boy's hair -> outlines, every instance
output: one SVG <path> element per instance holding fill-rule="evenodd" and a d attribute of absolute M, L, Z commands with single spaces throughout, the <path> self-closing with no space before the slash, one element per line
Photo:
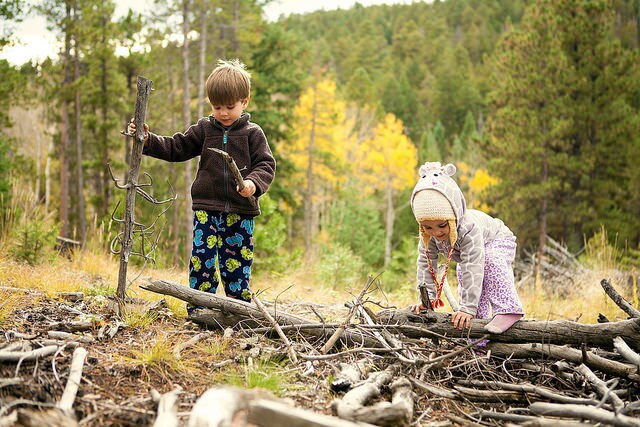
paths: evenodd
<path fill-rule="evenodd" d="M 208 77 L 206 83 L 206 90 L 209 100 L 212 105 L 216 105 L 233 104 L 240 100 L 247 98 L 250 94 L 251 84 L 250 80 L 251 76 L 242 62 L 237 59 L 232 60 L 219 60 L 218 65 L 211 73 Z"/>

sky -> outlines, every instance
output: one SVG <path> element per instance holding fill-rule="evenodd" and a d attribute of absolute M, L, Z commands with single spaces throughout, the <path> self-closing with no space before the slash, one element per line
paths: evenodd
<path fill-rule="evenodd" d="M 43 17 L 31 16 L 16 26 L 13 35 L 15 45 L 5 47 L 0 53 L 0 59 L 5 59 L 14 65 L 20 65 L 31 60 L 40 61 L 48 57 L 56 57 L 60 46 L 60 41 L 50 32 L 46 30 L 47 23 Z M 364 6 L 384 4 L 409 4 L 419 0 L 287 0 L 274 0 L 265 7 L 266 19 L 271 20 L 276 20 L 282 15 L 288 15 L 294 13 L 305 13 L 320 10 L 346 9 L 351 7 L 357 2 Z M 140 13 L 147 13 L 154 0 L 140 0 L 133 2 L 129 0 L 115 0 L 116 6 L 115 16 L 119 17 L 125 15 L 129 7 Z"/>

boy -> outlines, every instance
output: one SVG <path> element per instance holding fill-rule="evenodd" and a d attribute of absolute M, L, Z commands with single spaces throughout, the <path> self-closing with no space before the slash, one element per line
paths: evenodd
<path fill-rule="evenodd" d="M 274 178 L 276 164 L 264 133 L 260 126 L 250 121 L 250 115 L 244 111 L 250 100 L 250 75 L 239 60 L 226 61 L 221 60 L 206 80 L 206 91 L 212 107 L 212 115 L 201 119 L 182 133 L 177 133 L 172 136 L 159 136 L 149 132 L 145 123 L 146 137 L 143 154 L 171 162 L 185 161 L 200 155 L 196 176 L 191 188 L 192 206 L 194 213 L 193 246 L 189 270 L 189 283 L 191 288 L 214 293 L 218 288 L 217 259 L 221 279 L 227 296 L 250 302 L 249 285 L 253 255 L 254 217 L 260 214 L 259 206 L 250 202 L 251 195 L 257 198 L 266 192 Z M 240 192 L 223 156 L 208 148 L 214 148 L 225 151 L 235 160 L 243 179 L 243 188 Z M 132 122 L 129 126 L 130 135 L 136 131 Z M 187 305 L 188 312 L 196 307 Z"/>

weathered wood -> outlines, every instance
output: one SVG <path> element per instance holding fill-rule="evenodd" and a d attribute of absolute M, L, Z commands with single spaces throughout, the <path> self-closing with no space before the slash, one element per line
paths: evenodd
<path fill-rule="evenodd" d="M 619 307 L 626 313 L 630 316 L 634 318 L 640 318 L 640 312 L 636 309 L 618 293 L 615 289 L 607 279 L 603 279 L 600 283 L 602 287 L 607 294 L 612 300 Z"/>
<path fill-rule="evenodd" d="M 253 425 L 257 425 L 265 427 L 279 427 L 283 426 L 292 427 L 375 427 L 372 425 L 360 422 L 353 422 L 330 416 L 294 407 L 279 401 L 263 399 L 257 399 L 249 402 L 248 421 Z"/>
<path fill-rule="evenodd" d="M 369 276 L 365 285 L 357 297 L 353 302 L 347 317 L 343 323 L 339 326 L 327 341 L 320 350 L 320 353 L 325 354 L 331 349 L 342 335 L 351 321 L 356 312 L 358 306 L 362 303 L 362 299 L 366 293 L 373 282 L 373 278 Z"/>
<path fill-rule="evenodd" d="M 200 333 L 189 339 L 188 341 L 180 343 L 175 346 L 174 345 L 173 354 L 176 359 L 181 359 L 181 351 L 194 345 L 200 341 L 204 340 L 210 336 L 211 332 L 203 332 L 205 333 Z"/>
<path fill-rule="evenodd" d="M 140 166 L 145 138 L 145 131 L 144 126 L 147 106 L 153 82 L 143 77 L 138 76 L 137 81 L 137 93 L 134 120 L 136 131 L 131 152 L 131 161 L 127 178 L 126 189 L 123 231 L 120 263 L 119 268 L 118 282 L 116 294 L 118 302 L 118 312 L 123 311 L 127 285 L 127 272 L 128 262 L 133 243 L 133 235 L 135 200 L 135 196 L 137 192 L 138 180 Z"/>
<path fill-rule="evenodd" d="M 251 426 L 272 427 L 374 427 L 369 424 L 351 422 L 334 417 L 293 407 L 262 391 L 246 390 L 233 387 L 216 387 L 208 390 L 197 400 L 191 412 L 188 427 L 211 427 L 226 426 L 247 427 Z"/>
<path fill-rule="evenodd" d="M 215 148 L 208 148 L 211 150 L 221 155 L 224 159 L 231 172 L 238 189 L 238 191 L 242 191 L 244 188 L 244 179 L 241 174 L 239 169 L 236 164 L 234 159 L 225 151 Z M 251 195 L 248 199 L 252 206 L 257 207 L 258 203 L 255 196 Z"/>
<path fill-rule="evenodd" d="M 528 406 L 531 412 L 539 415 L 565 417 L 565 418 L 586 419 L 597 422 L 602 422 L 621 427 L 640 427 L 640 419 L 610 412 L 603 409 L 587 406 L 568 404 L 560 404 L 540 402 L 536 402 Z"/>
<path fill-rule="evenodd" d="M 68 379 L 64 391 L 56 407 L 69 417 L 73 417 L 74 415 L 72 408 L 75 400 L 80 383 L 84 364 L 87 354 L 87 350 L 82 347 L 79 347 L 74 350 Z"/>
<path fill-rule="evenodd" d="M 246 329 L 271 327 L 270 323 L 265 319 L 261 311 L 249 303 L 242 301 L 192 289 L 186 286 L 162 280 L 156 280 L 139 285 L 143 289 L 154 292 L 172 296 L 198 306 L 209 307 L 204 309 L 196 309 L 189 315 L 189 319 L 199 324 L 218 329 L 232 328 L 237 329 Z M 350 329 L 345 332 L 341 340 L 345 345 L 354 346 L 379 347 L 378 342 L 362 331 Z M 309 325 L 309 320 L 283 311 L 279 311 L 273 315 L 278 324 L 284 327 L 300 325 Z M 305 328 L 298 332 L 303 336 L 327 339 L 335 330 L 335 326 L 325 326 L 319 323 L 317 327 Z"/>
<path fill-rule="evenodd" d="M 634 352 L 622 338 L 616 337 L 614 340 L 614 345 L 617 352 L 624 358 L 629 362 L 636 366 L 640 371 L 640 355 Z"/>
<path fill-rule="evenodd" d="M 178 396 L 181 391 L 180 387 L 177 388 L 167 393 L 161 394 L 153 388 L 150 393 L 153 401 L 158 405 L 157 415 L 153 425 L 153 427 L 179 427 L 178 412 Z"/>
<path fill-rule="evenodd" d="M 86 344 L 90 344 L 96 341 L 92 335 L 79 335 L 61 331 L 48 331 L 47 334 L 50 339 L 61 340 L 73 341 L 80 342 Z"/>
<path fill-rule="evenodd" d="M 603 399 L 603 401 L 610 401 L 616 411 L 617 412 L 624 407 L 624 404 L 618 396 L 610 390 L 607 384 L 595 375 L 596 374 L 583 363 L 579 365 L 574 370 L 583 377 Z"/>
<path fill-rule="evenodd" d="M 341 418 L 354 421 L 359 421 L 368 422 L 373 424 L 380 425 L 380 417 L 384 415 L 379 411 L 365 408 L 367 404 L 374 399 L 380 396 L 383 387 L 390 383 L 393 379 L 394 375 L 393 369 L 388 369 L 384 371 L 373 372 L 369 375 L 368 379 L 352 389 L 345 394 L 342 399 L 335 400 L 331 406 L 334 414 Z"/>
<path fill-rule="evenodd" d="M 278 334 L 285 344 L 290 359 L 294 364 L 298 364 L 298 359 L 295 350 L 287 337 L 282 330 L 279 325 L 270 313 L 269 313 L 255 293 L 251 293 L 252 300 L 265 317 L 270 324 L 275 328 Z"/>
<path fill-rule="evenodd" d="M 536 343 L 528 344 L 518 344 L 492 343 L 487 346 L 493 355 L 501 357 L 511 357 L 524 359 L 545 357 L 560 360 L 564 360 L 578 364 L 583 363 L 593 369 L 595 369 L 620 377 L 629 378 L 636 381 L 640 380 L 636 367 L 632 365 L 613 361 L 597 355 L 589 351 L 584 352 L 580 350 L 573 348 L 548 344 L 540 344 Z"/>
<path fill-rule="evenodd" d="M 566 403 L 597 406 L 601 403 L 594 399 L 577 398 L 558 393 L 549 388 L 526 383 L 520 384 L 513 384 L 504 382 L 496 381 L 464 380 L 460 380 L 456 383 L 464 386 L 488 388 L 494 390 L 502 390 L 519 391 L 527 394 L 531 394 L 560 403 Z"/>
<path fill-rule="evenodd" d="M 636 350 L 640 350 L 640 319 L 631 319 L 622 321 L 597 324 L 584 324 L 565 320 L 553 321 L 520 320 L 502 334 L 490 334 L 489 339 L 493 342 L 521 343 L 542 342 L 554 344 L 583 345 L 590 347 L 598 347 L 611 350 L 614 346 L 613 340 L 616 336 L 620 336 Z M 489 320 L 477 319 L 472 319 L 470 329 L 461 331 L 454 328 L 449 313 L 431 312 L 423 312 L 419 316 L 407 309 L 399 310 L 383 310 L 377 314 L 379 323 L 390 325 L 410 325 L 420 327 L 413 330 L 402 331 L 407 336 L 413 338 L 429 338 L 433 332 L 450 337 L 469 338 L 479 338 L 488 333 L 483 328 Z"/>
<path fill-rule="evenodd" d="M 412 390 L 411 382 L 405 377 L 400 377 L 392 382 L 390 386 L 392 397 L 391 404 L 402 406 L 405 413 L 405 418 L 409 423 L 413 419 L 415 398 L 415 394 Z"/>
<path fill-rule="evenodd" d="M 36 360 L 42 357 L 45 357 L 54 353 L 59 350 L 59 346 L 55 345 L 40 348 L 35 350 L 23 352 L 17 351 L 0 351 L 0 362 L 10 362 L 31 361 Z"/>

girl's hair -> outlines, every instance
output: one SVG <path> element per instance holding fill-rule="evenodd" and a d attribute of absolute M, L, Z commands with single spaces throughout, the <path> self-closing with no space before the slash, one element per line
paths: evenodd
<path fill-rule="evenodd" d="M 231 60 L 219 60 L 218 65 L 211 73 L 208 77 L 205 85 L 207 94 L 210 102 L 213 105 L 233 104 L 240 100 L 248 98 L 250 94 L 251 84 L 250 80 L 251 76 L 242 62 L 237 59 Z"/>

